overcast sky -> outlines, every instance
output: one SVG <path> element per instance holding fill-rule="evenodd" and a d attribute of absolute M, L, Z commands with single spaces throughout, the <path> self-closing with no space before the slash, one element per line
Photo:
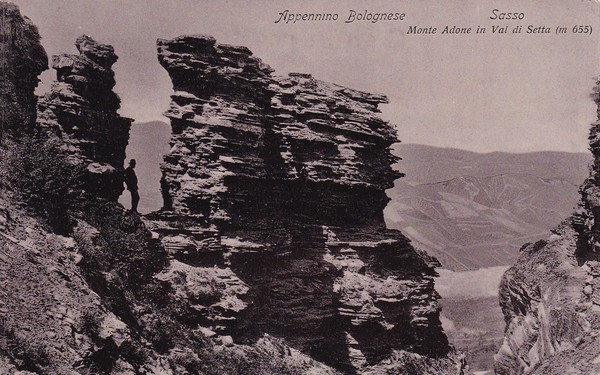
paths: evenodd
<path fill-rule="evenodd" d="M 382 108 L 384 117 L 396 125 L 400 139 L 406 142 L 458 148 L 481 152 L 496 151 L 520 152 L 538 150 L 586 151 L 588 125 L 595 120 L 595 107 L 589 96 L 599 71 L 600 53 L 600 5 L 595 0 L 463 1 L 406 0 L 402 1 L 282 1 L 50 0 L 15 0 L 22 10 L 39 28 L 47 54 L 75 53 L 74 40 L 85 33 L 104 43 L 112 44 L 120 58 L 114 66 L 117 82 L 116 90 L 122 98 L 121 114 L 140 121 L 167 120 L 160 115 L 168 106 L 171 85 L 167 75 L 157 62 L 155 44 L 156 38 L 168 38 L 187 33 L 211 34 L 221 43 L 247 46 L 280 74 L 306 71 L 317 78 L 362 90 L 387 94 L 391 103 Z M 337 22 L 274 23 L 286 8 L 292 12 L 339 13 Z M 351 8 L 358 11 L 407 13 L 404 21 L 344 23 Z M 488 28 L 485 35 L 439 35 L 445 25 L 475 28 L 479 25 Z M 504 12 L 524 12 L 524 19 L 519 21 L 493 21 L 489 19 L 494 8 Z M 523 26 L 523 34 L 491 34 L 491 25 Z M 409 26 L 438 27 L 438 35 L 406 35 Z M 551 27 L 552 34 L 526 35 L 527 25 Z M 572 34 L 574 25 L 589 25 L 593 27 L 592 35 Z M 55 74 L 49 71 L 43 74 L 40 91 L 45 91 Z M 567 27 L 567 35 L 554 35 L 557 25 Z"/>

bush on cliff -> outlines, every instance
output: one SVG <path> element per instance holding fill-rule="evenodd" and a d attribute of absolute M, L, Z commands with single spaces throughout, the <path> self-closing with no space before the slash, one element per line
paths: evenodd
<path fill-rule="evenodd" d="M 44 134 L 37 135 L 23 136 L 13 139 L 9 138 L 5 139 L 0 147 L 0 185 L 2 189 L 12 191 L 16 199 L 41 216 L 54 231 L 61 234 L 68 233 L 71 229 L 71 222 L 66 211 L 73 198 L 77 195 L 79 182 L 78 177 L 81 169 L 68 162 L 67 158 L 61 150 L 59 141 L 47 138 Z"/>

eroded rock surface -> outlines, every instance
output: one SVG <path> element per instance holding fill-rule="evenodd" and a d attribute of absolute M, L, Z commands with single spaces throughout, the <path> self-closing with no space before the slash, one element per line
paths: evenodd
<path fill-rule="evenodd" d="M 83 35 L 75 43 L 80 55 L 63 54 L 52 57 L 52 67 L 56 70 L 57 80 L 52 84 L 51 91 L 39 100 L 38 124 L 50 130 L 62 139 L 66 151 L 80 160 L 87 166 L 87 190 L 116 202 L 123 189 L 119 179 L 119 172 L 123 167 L 130 126 L 133 120 L 119 116 L 117 112 L 120 107 L 120 99 L 113 89 L 115 82 L 112 66 L 118 59 L 112 46 L 99 43 L 89 36 Z"/>
<path fill-rule="evenodd" d="M 17 6 L 11 3 L 0 2 L 0 73 L 2 77 L 0 81 L 0 134 L 17 130 L 29 130 L 35 125 L 37 99 L 34 92 L 39 80 L 38 79 L 39 74 L 48 68 L 48 58 L 44 49 L 40 43 L 40 38 L 37 27 L 26 17 L 22 16 Z"/>
<path fill-rule="evenodd" d="M 166 115 L 172 120 L 171 148 L 162 165 L 164 209 L 150 217 L 147 224 L 159 234 L 164 247 L 178 263 L 171 263 L 186 280 L 206 279 L 211 292 L 177 289 L 195 299 L 205 328 L 220 335 L 231 335 L 236 342 L 254 342 L 265 333 L 278 336 L 312 357 L 348 372 L 360 371 L 389 357 L 395 349 L 443 358 L 450 349 L 439 320 L 439 307 L 433 285 L 435 260 L 415 250 L 400 232 L 386 229 L 382 213 L 389 199 L 384 192 L 400 176 L 389 167 L 395 160 L 388 147 L 397 140 L 394 129 L 379 117 L 377 105 L 388 102 L 384 96 L 369 94 L 313 79 L 309 74 L 293 74 L 283 77 L 272 76 L 272 70 L 246 48 L 217 44 L 212 37 L 196 35 L 158 41 L 158 58 L 173 80 L 174 94 Z M 173 280 L 174 269 L 160 277 Z"/>
<path fill-rule="evenodd" d="M 504 342 L 495 358 L 496 373 L 501 375 L 532 374 L 590 374 L 600 372 L 600 259 L 600 106 L 597 121 L 592 125 L 589 138 L 591 151 L 594 157 L 589 177 L 580 188 L 581 200 L 575 213 L 561 224 L 548 238 L 523 247 L 518 262 L 504 274 L 500 289 L 500 301 L 507 325 Z M 597 89 L 594 95 L 595 102 L 600 103 Z"/>

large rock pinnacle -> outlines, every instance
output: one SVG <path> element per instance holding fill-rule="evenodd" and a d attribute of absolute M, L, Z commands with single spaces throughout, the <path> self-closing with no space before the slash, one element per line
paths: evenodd
<path fill-rule="evenodd" d="M 52 84 L 51 91 L 40 100 L 38 124 L 59 136 L 66 144 L 66 151 L 83 161 L 87 166 L 87 190 L 112 200 L 117 200 L 122 191 L 122 184 L 118 173 L 123 167 L 131 120 L 120 116 L 117 112 L 120 107 L 120 99 L 113 89 L 115 82 L 112 66 L 118 59 L 112 46 L 99 43 L 89 36 L 83 35 L 74 42 L 80 55 L 63 54 L 52 57 L 52 67 L 56 70 L 57 80 Z"/>
<path fill-rule="evenodd" d="M 222 270 L 215 283 L 224 289 L 215 300 L 202 303 L 200 324 L 221 334 L 232 335 L 236 342 L 252 342 L 266 333 L 284 338 L 293 346 L 326 363 L 352 373 L 378 363 L 398 349 L 433 356 L 445 356 L 450 349 L 439 320 L 439 307 L 433 287 L 434 260 L 415 250 L 401 233 L 386 229 L 382 212 L 389 200 L 384 191 L 400 176 L 389 167 L 395 160 L 388 147 L 397 141 L 394 128 L 378 117 L 378 104 L 388 102 L 384 96 L 361 92 L 314 79 L 308 74 L 294 73 L 284 77 L 271 76 L 272 69 L 244 47 L 219 44 L 208 36 L 184 36 L 171 40 L 158 40 L 158 58 L 172 79 L 175 92 L 166 115 L 172 122 L 171 148 L 162 167 L 165 209 L 156 215 L 151 225 L 161 236 L 164 247 L 194 276 L 218 267 Z"/>

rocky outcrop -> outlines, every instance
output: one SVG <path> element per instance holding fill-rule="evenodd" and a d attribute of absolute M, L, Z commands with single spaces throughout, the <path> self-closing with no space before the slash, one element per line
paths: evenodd
<path fill-rule="evenodd" d="M 93 73 L 96 63 L 110 65 L 115 59 L 112 49 L 82 37 L 77 43 L 83 55 L 67 63 L 68 71 L 60 73 L 58 87 L 66 88 L 46 95 L 39 119 L 39 128 L 4 141 L 0 146 L 0 299 L 0 373 L 9 375 L 40 374 L 219 374 L 337 374 L 334 370 L 287 346 L 281 340 L 265 335 L 252 346 L 234 345 L 228 336 L 211 341 L 209 331 L 198 330 L 191 299 L 179 299 L 181 294 L 202 296 L 212 285 L 168 283 L 173 278 L 180 280 L 186 269 L 175 261 L 170 262 L 164 249 L 146 228 L 138 215 L 127 212 L 117 203 L 82 189 L 76 178 L 80 166 L 90 166 L 119 161 L 126 142 L 108 143 L 105 126 L 113 130 L 114 104 L 98 104 L 113 97 L 108 88 L 103 92 Z M 65 132 L 71 121 L 81 125 L 86 133 Z M 71 222 L 58 233 L 53 225 L 58 219 Z M 93 97 L 96 92 L 106 96 Z M 95 121 L 104 117 L 108 122 Z M 70 95 L 76 102 L 66 100 Z M 127 136 L 118 132 L 117 138 Z"/>
<path fill-rule="evenodd" d="M 308 74 L 294 73 L 284 77 L 272 76 L 272 70 L 246 48 L 217 44 L 212 37 L 196 35 L 158 41 L 158 59 L 172 78 L 174 93 L 166 115 L 172 123 L 171 151 L 164 157 L 162 188 L 165 208 L 146 220 L 174 259 L 170 269 L 158 277 L 174 286 L 182 298 L 194 301 L 198 321 L 208 332 L 232 336 L 235 342 L 251 343 L 266 333 L 283 338 L 293 347 L 349 373 L 368 369 L 400 350 L 418 356 L 445 357 L 450 349 L 439 322 L 439 307 L 433 285 L 435 260 L 415 250 L 400 232 L 386 229 L 382 212 L 389 200 L 384 191 L 400 176 L 389 167 L 395 160 L 388 149 L 396 140 L 395 130 L 378 116 L 378 105 L 388 101 L 384 96 L 365 93 L 314 79 Z"/>
<path fill-rule="evenodd" d="M 29 130 L 34 126 L 36 117 L 36 104 L 37 100 L 34 91 L 38 83 L 38 77 L 40 73 L 48 68 L 48 59 L 44 49 L 40 43 L 40 38 L 37 27 L 26 17 L 22 16 L 17 6 L 11 3 L 0 2 L 0 76 L 3 76 L 0 80 L 0 135 L 17 130 Z"/>
<path fill-rule="evenodd" d="M 414 250 L 405 236 L 385 228 L 382 211 L 388 200 L 384 192 L 398 176 L 389 167 L 394 161 L 387 148 L 396 140 L 392 128 L 377 116 L 377 106 L 387 99 L 315 80 L 303 73 L 278 78 L 245 48 L 219 45 L 210 37 L 184 37 L 159 43 L 161 64 L 170 72 L 176 91 L 170 111 L 173 132 L 171 152 L 166 156 L 162 181 L 165 209 L 145 220 L 155 232 L 150 233 L 140 218 L 114 202 L 122 189 L 119 177 L 131 120 L 118 116 L 119 101 L 111 68 L 117 58 L 112 48 L 83 35 L 75 41 L 80 54 L 52 57 L 58 80 L 38 104 L 37 131 L 32 129 L 35 100 L 30 79 L 37 65 L 16 62 L 14 75 L 2 75 L 2 86 L 34 101 L 12 104 L 28 135 L 2 144 L 0 217 L 0 373 L 212 374 L 285 373 L 337 374 L 327 363 L 348 373 L 374 373 L 406 371 L 441 374 L 458 374 L 465 367 L 450 350 L 439 320 L 439 308 L 433 286 L 434 260 Z M 25 42 L 33 40 L 11 25 L 11 56 L 26 56 L 36 49 Z M 59 233 L 47 222 L 54 203 L 68 223 Z M 84 190 L 76 177 L 81 166 L 86 169 Z M 29 167 L 49 163 L 28 180 Z M 18 15 L 16 6 L 5 7 Z"/>
<path fill-rule="evenodd" d="M 548 238 L 523 247 L 517 264 L 507 271 L 503 278 L 500 289 L 500 301 L 507 325 L 503 344 L 495 358 L 496 374 L 591 374 L 600 372 L 600 262 L 600 135 L 600 110 L 599 106 L 598 121 L 592 125 L 590 132 L 590 148 L 594 157 L 589 177 L 580 188 L 581 200 L 576 212 L 562 223 Z M 600 105 L 597 89 L 594 95 L 595 102 Z"/>
<path fill-rule="evenodd" d="M 120 99 L 113 89 L 115 82 L 114 73 L 111 68 L 118 58 L 112 46 L 99 43 L 90 37 L 83 34 L 75 43 L 80 55 L 63 54 L 52 57 L 52 67 L 57 71 L 57 80 L 52 84 L 51 91 L 39 100 L 38 124 L 56 134 L 65 143 L 64 150 L 84 163 L 87 169 L 86 180 L 86 189 L 96 195 L 116 201 L 123 190 L 122 184 L 119 179 L 119 171 L 123 169 L 123 164 L 132 120 L 120 116 L 117 112 L 120 107 Z"/>

